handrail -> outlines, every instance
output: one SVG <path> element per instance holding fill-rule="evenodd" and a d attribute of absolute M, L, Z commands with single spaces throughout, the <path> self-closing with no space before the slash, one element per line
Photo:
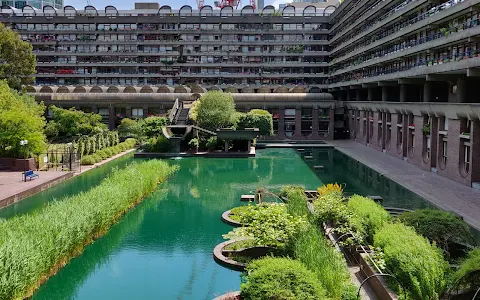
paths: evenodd
<path fill-rule="evenodd" d="M 169 120 L 171 124 L 175 124 L 174 123 L 176 120 L 176 116 L 180 106 L 178 98 L 175 101 L 175 102 L 169 115 Z"/>

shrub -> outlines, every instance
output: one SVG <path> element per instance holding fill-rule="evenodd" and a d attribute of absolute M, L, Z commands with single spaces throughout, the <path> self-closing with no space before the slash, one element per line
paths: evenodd
<path fill-rule="evenodd" d="M 157 160 L 150 160 L 144 162 L 131 164 L 119 171 L 115 172 L 97 186 L 85 192 L 54 202 L 35 214 L 26 214 L 0 222 L 0 281 L 0 299 L 21 299 L 28 298 L 39 283 L 53 274 L 56 269 L 66 264 L 73 257 L 81 253 L 85 246 L 109 230 L 111 226 L 117 222 L 122 215 L 149 194 L 176 169 L 165 162 Z"/>
<path fill-rule="evenodd" d="M 285 205 L 281 204 L 272 203 L 270 204 L 262 204 L 261 208 L 249 210 L 249 214 L 243 216 L 240 221 L 250 225 L 246 227 L 235 228 L 230 232 L 224 236 L 224 238 L 231 239 L 242 237 L 254 238 L 256 245 L 270 246 L 282 250 L 292 249 L 290 248 L 295 236 L 299 235 L 304 229 L 306 225 L 304 218 L 300 217 L 295 217 L 287 213 Z"/>
<path fill-rule="evenodd" d="M 360 239 L 364 238 L 367 243 L 373 244 L 373 234 L 390 221 L 390 215 L 381 205 L 368 198 L 357 195 L 351 196 L 348 201 L 348 208 L 351 212 L 350 218 L 349 220 L 351 225 L 356 231 Z"/>
<path fill-rule="evenodd" d="M 319 192 L 319 197 L 322 197 L 330 194 L 333 193 L 337 195 L 342 195 L 343 197 L 343 188 L 337 183 L 333 183 L 335 184 L 328 183 L 330 184 L 324 185 L 321 187 L 317 188 L 318 194 Z"/>
<path fill-rule="evenodd" d="M 96 163 L 96 160 L 94 156 L 90 155 L 85 155 L 87 156 L 83 156 L 81 160 L 81 165 L 92 165 Z"/>
<path fill-rule="evenodd" d="M 216 136 L 212 136 L 207 140 L 206 145 L 207 149 L 212 150 L 218 149 L 217 148 L 219 143 Z"/>
<path fill-rule="evenodd" d="M 425 238 L 417 234 L 412 228 L 400 223 L 387 224 L 374 235 L 374 243 L 375 247 L 380 247 L 383 251 L 385 264 L 388 270 L 398 278 L 398 279 L 407 290 L 408 297 L 412 299 L 438 299 L 445 288 L 447 283 L 446 277 L 449 267 L 448 263 L 444 259 L 440 250 Z M 398 286 L 394 281 L 393 284 L 399 293 L 400 291 Z"/>
<path fill-rule="evenodd" d="M 113 152 L 111 148 L 109 147 L 105 148 L 103 150 L 106 154 L 108 158 L 112 156 L 113 156 Z"/>
<path fill-rule="evenodd" d="M 116 138 L 124 139 L 131 138 L 142 139 L 143 132 L 142 127 L 142 121 L 140 120 L 133 120 L 128 118 L 124 118 L 121 122 L 117 129 L 118 133 L 118 137 Z"/>
<path fill-rule="evenodd" d="M 157 136 L 162 135 L 162 127 L 168 125 L 168 120 L 166 117 L 152 116 L 144 119 L 141 125 L 143 135 L 148 138 L 154 137 Z"/>
<path fill-rule="evenodd" d="M 259 109 L 254 109 L 247 113 L 248 114 L 243 114 L 238 116 L 238 120 L 236 124 L 236 129 L 255 128 L 259 128 L 259 134 L 263 136 L 269 136 L 273 135 L 273 120 L 272 116 L 268 111 Z"/>
<path fill-rule="evenodd" d="M 314 209 L 315 213 L 315 217 L 317 224 L 321 225 L 324 223 L 332 223 L 337 231 L 344 233 L 351 230 L 350 221 L 351 213 L 347 205 L 343 200 L 343 194 L 334 191 L 321 196 L 313 202 Z"/>
<path fill-rule="evenodd" d="M 166 137 L 162 135 L 162 136 L 155 137 L 148 139 L 147 143 L 143 146 L 144 150 L 147 152 L 157 153 L 160 152 L 160 153 L 167 152 L 170 150 L 170 142 Z"/>
<path fill-rule="evenodd" d="M 108 158 L 108 157 L 107 153 L 103 150 L 100 150 L 95 153 L 95 154 L 102 158 L 102 160 L 104 160 Z"/>
<path fill-rule="evenodd" d="M 196 122 L 198 126 L 211 130 L 215 130 L 220 128 L 224 128 L 232 126 L 235 115 L 235 105 L 233 97 L 230 93 L 225 93 L 218 91 L 209 91 L 201 96 L 199 100 L 195 101 L 195 105 L 190 108 L 190 118 Z"/>
<path fill-rule="evenodd" d="M 436 244 L 446 252 L 448 253 L 449 246 L 452 242 L 463 243 L 470 243 L 473 239 L 473 238 L 468 225 L 458 217 L 452 213 L 444 211 L 431 209 L 423 209 L 411 212 L 407 212 L 399 216 L 399 220 L 405 224 L 414 227 L 417 232 Z"/>
<path fill-rule="evenodd" d="M 95 153 L 96 154 L 91 155 L 94 159 L 96 163 L 101 162 L 103 159 L 101 156 Z"/>
<path fill-rule="evenodd" d="M 269 299 L 298 300 L 298 299 L 307 300 L 314 300 L 325 299 L 325 291 L 317 280 L 313 272 L 309 270 L 300 262 L 286 258 L 273 258 L 269 257 L 253 261 L 247 268 L 248 275 L 246 278 L 246 282 L 241 284 L 241 298 L 246 300 Z"/>
<path fill-rule="evenodd" d="M 474 249 L 467 255 L 466 259 L 462 261 L 459 269 L 453 274 L 452 278 L 453 288 L 460 287 L 469 290 L 473 289 L 477 289 L 480 285 L 480 249 Z"/>

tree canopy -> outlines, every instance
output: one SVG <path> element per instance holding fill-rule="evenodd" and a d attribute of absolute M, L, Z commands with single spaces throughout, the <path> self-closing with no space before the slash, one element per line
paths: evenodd
<path fill-rule="evenodd" d="M 144 135 L 148 138 L 157 136 L 162 135 L 162 127 L 166 126 L 168 123 L 168 119 L 165 117 L 156 116 L 152 116 L 144 119 L 141 125 L 142 130 Z"/>
<path fill-rule="evenodd" d="M 202 95 L 200 99 L 196 101 L 190 110 L 190 118 L 196 121 L 197 125 L 200 127 L 212 130 L 229 127 L 233 125 L 234 118 L 236 114 L 233 96 L 229 93 L 224 93 L 220 91 L 210 91 Z"/>
<path fill-rule="evenodd" d="M 54 106 L 50 106 L 52 113 L 52 120 L 48 122 L 45 131 L 49 140 L 58 142 L 65 141 L 70 141 L 82 135 L 91 135 L 101 133 L 107 131 L 107 126 L 101 122 L 102 118 L 99 114 L 87 113 L 74 109 L 76 108 L 65 109 Z"/>
<path fill-rule="evenodd" d="M 0 79 L 6 79 L 10 87 L 17 90 L 21 89 L 21 86 L 32 82 L 36 64 L 35 56 L 32 52 L 32 45 L 29 43 L 21 40 L 17 34 L 0 22 Z"/>
<path fill-rule="evenodd" d="M 45 125 L 45 120 L 43 116 L 45 109 L 44 105 L 36 102 L 32 97 L 25 95 L 21 95 L 15 91 L 12 91 L 5 80 L 0 80 L 0 156 L 8 157 L 6 156 L 19 157 L 30 156 L 31 153 L 38 154 L 46 149 L 45 135 L 43 130 Z M 26 145 L 22 146 L 19 143 L 23 140 L 29 141 Z"/>
<path fill-rule="evenodd" d="M 259 134 L 263 136 L 269 136 L 273 135 L 273 120 L 272 116 L 268 111 L 259 109 L 254 109 L 249 112 L 240 116 L 236 125 L 237 129 L 254 128 L 259 128 Z"/>

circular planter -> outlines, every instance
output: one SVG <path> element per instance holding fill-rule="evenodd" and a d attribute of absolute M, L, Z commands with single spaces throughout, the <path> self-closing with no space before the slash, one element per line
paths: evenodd
<path fill-rule="evenodd" d="M 226 293 L 226 294 L 219 296 L 213 299 L 214 300 L 240 300 L 240 291 L 236 291 L 234 292 Z"/>
<path fill-rule="evenodd" d="M 223 213 L 222 214 L 222 221 L 230 225 L 235 226 L 239 226 L 237 227 L 243 226 L 243 224 L 239 222 L 234 220 L 229 217 L 231 210 L 228 210 Z"/>
<path fill-rule="evenodd" d="M 228 253 L 237 253 L 253 259 L 265 256 L 269 253 L 271 253 L 274 249 L 270 247 L 260 246 L 250 247 L 242 249 L 236 250 L 227 250 L 225 249 L 227 246 L 241 241 L 248 240 L 248 238 L 244 238 L 242 239 L 238 239 L 226 241 L 219 244 L 214 248 L 213 253 L 214 258 L 216 262 L 229 268 L 235 270 L 239 271 L 243 271 L 248 264 L 236 261 L 228 256 Z"/>

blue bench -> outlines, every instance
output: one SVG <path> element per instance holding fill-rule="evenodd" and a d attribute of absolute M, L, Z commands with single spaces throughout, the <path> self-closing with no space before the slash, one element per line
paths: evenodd
<path fill-rule="evenodd" d="M 33 172 L 33 170 L 29 170 L 25 172 L 24 171 L 25 181 L 27 178 L 31 180 L 34 178 L 40 177 L 39 176 L 38 174 Z"/>

